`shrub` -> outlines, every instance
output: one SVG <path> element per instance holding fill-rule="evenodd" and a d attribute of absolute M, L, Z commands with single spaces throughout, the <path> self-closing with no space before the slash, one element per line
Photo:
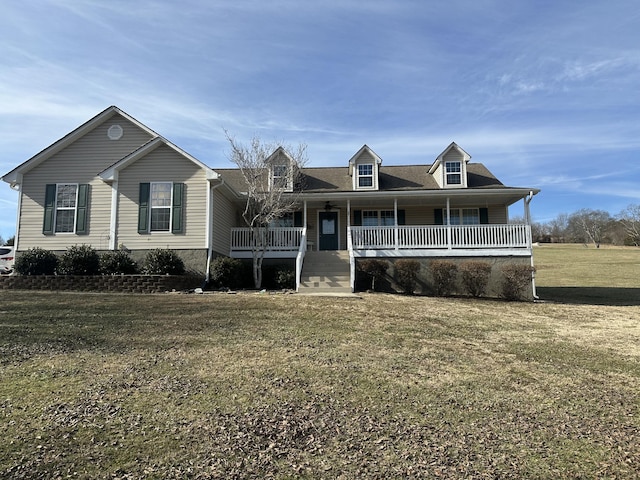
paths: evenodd
<path fill-rule="evenodd" d="M 180 275 L 185 273 L 185 268 L 182 260 L 173 250 L 165 249 L 155 249 L 148 252 L 145 257 L 143 264 L 143 273 L 150 275 Z"/>
<path fill-rule="evenodd" d="M 130 257 L 128 253 L 122 250 L 118 250 L 116 251 L 111 251 L 103 253 L 99 256 L 100 272 L 104 275 L 133 274 L 138 273 L 138 267 L 136 262 Z"/>
<path fill-rule="evenodd" d="M 295 289 L 295 271 L 290 268 L 281 268 L 276 271 L 275 278 L 275 282 L 279 289 Z"/>
<path fill-rule="evenodd" d="M 448 260 L 434 260 L 430 262 L 430 267 L 434 283 L 434 288 L 436 295 L 443 296 L 450 295 L 455 289 L 457 270 L 457 264 Z"/>
<path fill-rule="evenodd" d="M 486 293 L 487 286 L 490 278 L 492 267 L 490 263 L 482 261 L 468 261 L 460 264 L 459 269 L 461 276 L 462 284 L 466 292 L 474 297 L 478 297 Z"/>
<path fill-rule="evenodd" d="M 21 275 L 52 275 L 55 273 L 58 263 L 58 258 L 53 252 L 37 247 L 28 250 L 18 256 L 15 262 L 14 268 L 17 273 Z"/>
<path fill-rule="evenodd" d="M 376 281 L 380 279 L 384 276 L 386 272 L 389 267 L 389 263 L 385 260 L 373 259 L 366 259 L 358 262 L 358 269 L 368 276 L 371 281 L 371 285 L 370 290 L 375 291 L 376 289 Z"/>
<path fill-rule="evenodd" d="M 88 245 L 72 245 L 60 258 L 58 266 L 58 273 L 65 275 L 94 275 L 99 273 L 100 269 L 100 263 L 99 256 L 95 249 Z"/>
<path fill-rule="evenodd" d="M 394 266 L 395 270 L 395 280 L 405 294 L 413 294 L 417 285 L 417 279 L 421 266 L 417 260 L 407 259 L 402 259 L 395 262 Z"/>
<path fill-rule="evenodd" d="M 217 257 L 212 261 L 210 269 L 210 280 L 212 285 L 217 288 L 226 287 L 233 289 L 242 286 L 244 266 L 241 260 L 220 256 L 222 257 Z"/>
<path fill-rule="evenodd" d="M 503 275 L 502 286 L 502 296 L 508 300 L 519 300 L 525 298 L 525 290 L 531 287 L 532 275 L 535 271 L 535 267 L 529 265 L 517 264 L 508 264 L 503 266 L 501 270 Z"/>

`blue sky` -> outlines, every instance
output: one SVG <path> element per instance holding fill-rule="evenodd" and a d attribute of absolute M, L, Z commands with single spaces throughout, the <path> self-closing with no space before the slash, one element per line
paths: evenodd
<path fill-rule="evenodd" d="M 582 1 L 449 0 L 445 2 L 418 0 L 230 0 L 132 1 L 116 0 L 2 0 L 0 10 L 0 176 L 21 163 L 107 107 L 114 104 L 212 167 L 229 167 L 224 128 L 243 141 L 256 135 L 265 140 L 307 144 L 311 166 L 343 165 L 365 142 L 388 164 L 430 163 L 453 140 L 508 185 L 542 189 L 531 204 L 534 220 L 543 222 L 584 207 L 603 209 L 615 214 L 629 204 L 640 204 L 640 4 L 636 0 Z M 14 235 L 17 195 L 4 181 L 0 186 L 0 236 Z"/>

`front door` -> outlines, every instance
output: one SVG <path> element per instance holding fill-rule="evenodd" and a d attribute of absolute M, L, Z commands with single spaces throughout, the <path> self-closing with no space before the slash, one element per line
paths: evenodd
<path fill-rule="evenodd" d="M 338 250 L 339 246 L 338 223 L 338 212 L 330 211 L 321 211 L 319 214 L 319 250 Z"/>

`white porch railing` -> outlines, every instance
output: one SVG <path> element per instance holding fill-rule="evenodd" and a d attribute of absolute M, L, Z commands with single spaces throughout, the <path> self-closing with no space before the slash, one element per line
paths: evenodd
<path fill-rule="evenodd" d="M 231 251 L 251 251 L 255 246 L 265 242 L 268 251 L 298 251 L 302 238 L 304 227 L 277 227 L 265 229 L 263 228 L 256 229 L 252 236 L 251 228 L 231 228 Z"/>
<path fill-rule="evenodd" d="M 491 248 L 530 248 L 530 226 L 523 224 L 500 224 L 495 225 L 431 226 L 382 226 L 370 227 L 354 226 L 350 227 L 351 241 L 354 249 L 450 249 L 468 248 L 472 249 Z"/>
<path fill-rule="evenodd" d="M 277 227 L 265 229 L 266 228 L 255 229 L 253 236 L 250 228 L 231 228 L 231 251 L 252 251 L 256 245 L 266 245 L 266 251 L 298 251 L 300 247 L 303 235 L 304 227 Z"/>

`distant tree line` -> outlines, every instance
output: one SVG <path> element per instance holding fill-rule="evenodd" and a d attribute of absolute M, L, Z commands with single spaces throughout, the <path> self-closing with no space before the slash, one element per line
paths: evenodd
<path fill-rule="evenodd" d="M 13 246 L 15 241 L 15 236 L 10 237 L 10 238 L 5 241 L 1 235 L 0 236 L 0 246 Z"/>
<path fill-rule="evenodd" d="M 593 244 L 597 249 L 602 244 L 640 246 L 640 204 L 631 204 L 615 216 L 603 210 L 582 209 L 570 214 L 564 213 L 559 214 L 556 218 L 546 223 L 532 222 L 532 238 L 534 242 L 547 243 L 576 243 Z M 522 217 L 510 219 L 512 223 L 524 223 Z"/>

